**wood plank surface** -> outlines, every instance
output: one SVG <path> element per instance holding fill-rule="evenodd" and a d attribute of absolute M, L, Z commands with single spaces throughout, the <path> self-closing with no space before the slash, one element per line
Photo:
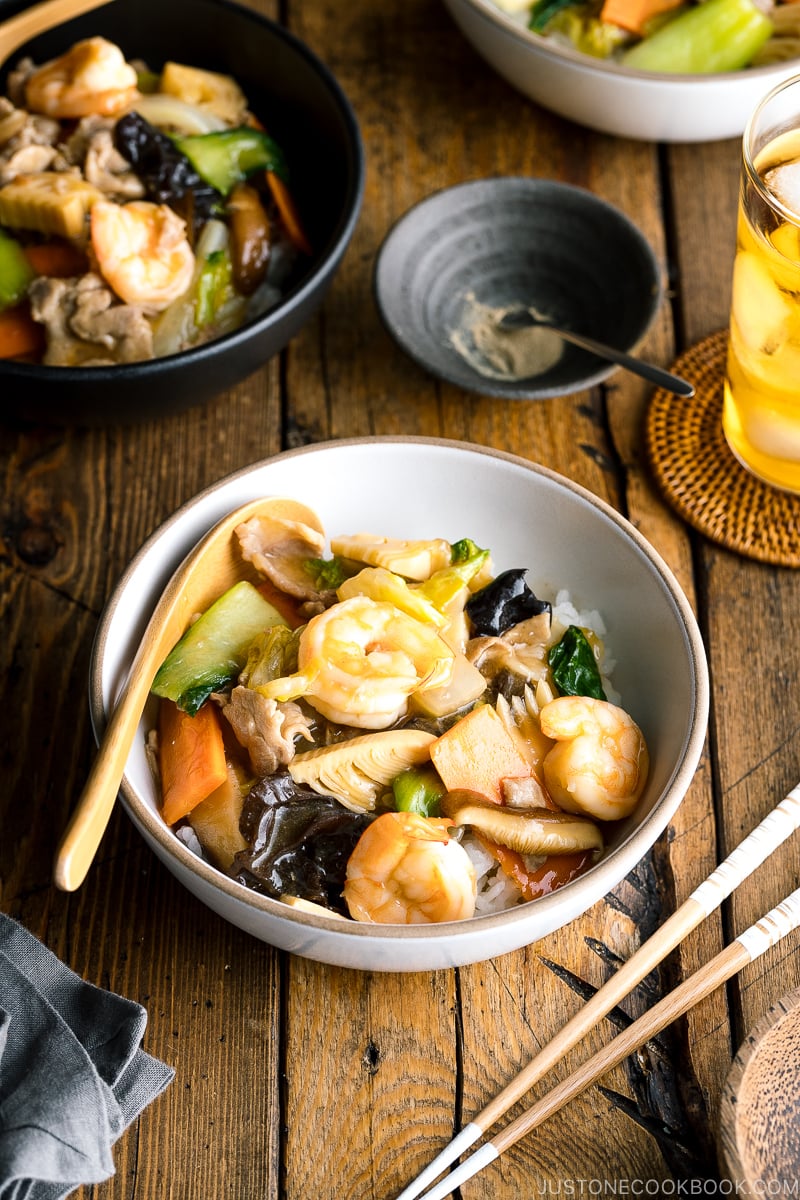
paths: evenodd
<path fill-rule="evenodd" d="M 142 1002 L 150 1012 L 145 1048 L 176 1067 L 176 1081 L 117 1144 L 115 1179 L 79 1194 L 82 1200 L 205 1196 L 235 1200 L 390 1200 L 470 1116 L 474 1115 L 799 778 L 800 612 L 797 573 L 748 563 L 694 535 L 669 509 L 653 484 L 641 441 L 649 387 L 623 371 L 592 392 L 535 403 L 510 403 L 474 396 L 431 378 L 399 351 L 383 329 L 371 295 L 374 259 L 386 231 L 413 203 L 448 185 L 502 173 L 553 177 L 591 189 L 629 214 L 647 237 L 663 269 L 667 296 L 640 352 L 661 363 L 727 322 L 738 172 L 738 142 L 662 147 L 590 133 L 524 100 L 493 73 L 459 35 L 439 0 L 355 0 L 344 6 L 320 0 L 251 0 L 255 9 L 279 17 L 330 65 L 356 107 L 367 153 L 366 193 L 356 234 L 323 307 L 278 359 L 206 407 L 141 426 L 93 431 L 13 425 L 0 429 L 2 461 L 0 588 L 4 636 L 0 653 L 6 693 L 0 838 L 0 903 L 84 977 Z M 573 924 L 524 950 L 459 970 L 401 975 L 347 971 L 279 953 L 232 928 L 193 900 L 153 858 L 120 811 L 115 813 L 87 883 L 72 897 L 56 892 L 49 881 L 53 853 L 94 753 L 85 695 L 92 640 L 104 601 L 136 548 L 180 503 L 229 471 L 301 443 L 368 434 L 444 436 L 506 449 L 566 474 L 621 509 L 668 562 L 697 612 L 711 661 L 713 698 L 708 747 L 686 798 L 655 848 L 613 893 Z M 800 983 L 796 938 L 707 1000 L 462 1189 L 463 1200 L 518 1200 L 596 1181 L 718 1181 L 714 1136 L 720 1088 L 737 1044 L 770 1003 Z M 799 850 L 793 842 L 716 917 L 709 920 L 590 1037 L 587 1048 L 596 1049 L 780 897 L 800 872 Z M 586 1054 L 575 1050 L 560 1067 L 562 1076 Z"/>

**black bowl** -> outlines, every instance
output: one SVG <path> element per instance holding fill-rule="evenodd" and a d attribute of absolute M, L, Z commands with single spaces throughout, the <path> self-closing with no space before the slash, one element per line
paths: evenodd
<path fill-rule="evenodd" d="M 364 183 L 364 154 L 357 122 L 348 100 L 328 68 L 297 38 L 275 23 L 226 0 L 118 0 L 114 3 L 72 20 L 28 43 L 13 56 L 0 78 L 25 54 L 40 63 L 65 51 L 78 39 L 100 34 L 119 45 L 129 60 L 142 59 L 155 69 L 169 59 L 233 75 L 244 88 L 252 108 L 285 151 L 292 180 L 292 190 L 315 253 L 299 268 L 279 306 L 233 333 L 183 353 L 146 362 L 108 367 L 66 368 L 0 361 L 0 419 L 14 418 L 63 425 L 113 425 L 152 419 L 203 403 L 261 367 L 295 336 L 323 299 L 353 233 L 362 202 Z M 17 3 L 0 4 L 0 20 L 22 7 Z"/>
<path fill-rule="evenodd" d="M 510 399 L 538 399 L 574 393 L 604 380 L 616 367 L 592 354 L 566 343 L 556 364 L 526 378 L 492 378 L 471 337 L 474 314 L 523 307 L 547 316 L 551 323 L 627 352 L 644 337 L 664 294 L 655 254 L 640 230 L 619 210 L 585 189 L 545 179 L 522 177 L 497 177 L 465 183 L 433 194 L 406 213 L 390 231 L 378 256 L 375 273 L 376 300 L 386 327 L 409 356 L 429 372 L 470 391 Z"/>

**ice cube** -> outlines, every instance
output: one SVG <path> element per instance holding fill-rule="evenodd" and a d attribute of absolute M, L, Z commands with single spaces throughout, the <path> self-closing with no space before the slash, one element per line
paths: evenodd
<path fill-rule="evenodd" d="M 776 285 L 766 265 L 756 254 L 740 251 L 735 260 L 733 278 L 733 312 L 742 337 L 751 351 L 773 353 L 785 338 L 793 309 L 792 304 Z"/>
<path fill-rule="evenodd" d="M 764 176 L 764 182 L 771 192 L 788 211 L 800 221 L 800 160 L 789 161 L 767 171 Z"/>
<path fill-rule="evenodd" d="M 769 234 L 769 240 L 779 253 L 791 263 L 800 263 L 800 229 L 789 222 L 784 222 Z M 795 290 L 800 280 L 800 276 L 794 280 Z"/>
<path fill-rule="evenodd" d="M 781 413 L 773 409 L 754 407 L 748 414 L 745 424 L 747 437 L 755 448 L 765 454 L 780 459 L 790 459 L 800 463 L 800 427 L 796 416 Z"/>

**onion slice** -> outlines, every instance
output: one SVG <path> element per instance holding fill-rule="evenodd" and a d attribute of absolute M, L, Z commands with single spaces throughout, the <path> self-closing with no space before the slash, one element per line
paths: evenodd
<path fill-rule="evenodd" d="M 164 130 L 168 129 L 185 135 L 202 134 L 219 131 L 228 128 L 224 120 L 205 109 L 164 93 L 151 93 L 139 96 L 131 109 L 137 112 L 154 127 Z"/>

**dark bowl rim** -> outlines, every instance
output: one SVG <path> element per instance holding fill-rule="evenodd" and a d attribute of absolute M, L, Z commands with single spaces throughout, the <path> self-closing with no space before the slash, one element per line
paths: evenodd
<path fill-rule="evenodd" d="M 273 308 L 238 329 L 198 346 L 178 353 L 140 362 L 91 367 L 53 366 L 0 359 L 0 376 L 22 381 L 35 379 L 43 383 L 67 382 L 71 384 L 112 382 L 128 379 L 144 382 L 150 377 L 181 366 L 200 366 L 223 350 L 230 351 L 269 331 L 297 309 L 302 308 L 314 294 L 320 282 L 342 257 L 352 237 L 362 208 L 366 175 L 366 157 L 362 136 L 353 105 L 330 68 L 293 32 L 278 22 L 231 0 L 206 0 L 212 5 L 238 13 L 244 18 L 267 29 L 291 47 L 323 81 L 343 120 L 352 156 L 352 167 L 343 208 L 343 215 L 328 244 L 308 277 L 287 292 Z M 26 42 L 16 53 L 24 53 Z"/>
<path fill-rule="evenodd" d="M 586 390 L 603 382 L 620 368 L 611 362 L 583 375 L 567 386 L 535 386 L 535 377 L 530 381 L 501 381 L 480 375 L 477 371 L 451 372 L 437 363 L 435 367 L 427 357 L 419 351 L 417 341 L 399 330 L 388 314 L 387 289 L 382 287 L 380 275 L 385 253 L 392 239 L 400 234 L 418 218 L 421 210 L 450 195 L 491 188 L 522 185 L 532 192 L 568 195 L 612 219 L 639 245 L 643 259 L 651 268 L 652 289 L 647 297 L 643 295 L 641 329 L 633 342 L 617 348 L 631 352 L 646 336 L 666 295 L 664 272 L 655 251 L 642 231 L 629 216 L 617 206 L 585 187 L 542 176 L 528 175 L 493 175 L 468 180 L 433 191 L 410 206 L 390 227 L 382 240 L 375 258 L 372 276 L 373 297 L 384 327 L 404 353 L 428 374 L 471 393 L 517 401 L 550 399 Z"/>

